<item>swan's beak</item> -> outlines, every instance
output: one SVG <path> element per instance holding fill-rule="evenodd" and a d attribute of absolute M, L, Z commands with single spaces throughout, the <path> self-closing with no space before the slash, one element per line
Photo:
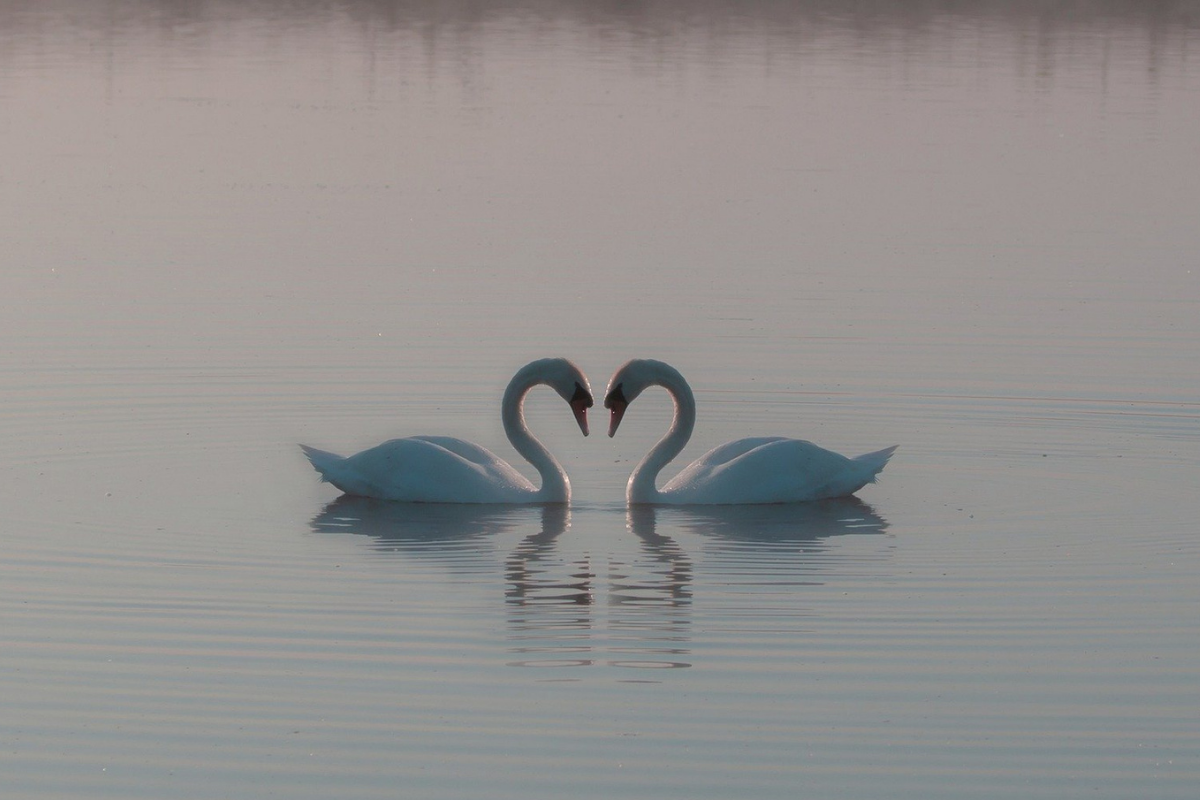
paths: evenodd
<path fill-rule="evenodd" d="M 624 394 L 623 388 L 623 384 L 618 384 L 606 395 L 604 403 L 605 407 L 610 409 L 610 424 L 608 434 L 610 438 L 614 436 L 624 415 L 628 402 Z"/>
<path fill-rule="evenodd" d="M 608 434 L 610 438 L 614 436 L 620 424 L 628 404 L 623 401 L 614 401 L 609 404 L 610 412 L 610 422 Z"/>
<path fill-rule="evenodd" d="M 570 406 L 577 422 L 584 436 L 588 436 L 589 430 L 586 413 L 588 408 L 592 407 L 594 403 L 592 396 L 580 383 L 576 382 L 575 387 L 575 392 L 569 401 Z"/>
<path fill-rule="evenodd" d="M 576 420 L 584 436 L 589 436 L 589 429 L 587 417 L 587 407 L 580 402 L 576 401 L 571 403 L 571 407 Z"/>

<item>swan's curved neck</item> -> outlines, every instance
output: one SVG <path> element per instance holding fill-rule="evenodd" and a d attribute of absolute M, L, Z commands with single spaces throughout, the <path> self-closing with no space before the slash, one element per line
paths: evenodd
<path fill-rule="evenodd" d="M 518 453 L 536 468 L 541 478 L 541 486 L 537 493 L 539 502 L 564 503 L 570 500 L 570 485 L 567 475 L 560 464 L 549 451 L 528 429 L 523 412 L 523 402 L 525 397 L 534 386 L 547 383 L 547 379 L 536 370 L 526 367 L 519 371 L 509 383 L 502 401 L 502 420 L 507 437 Z"/>
<path fill-rule="evenodd" d="M 632 503 L 652 503 L 661 499 L 662 493 L 655 487 L 658 473 L 681 452 L 691 437 L 695 425 L 696 409 L 694 396 L 686 380 L 677 371 L 669 370 L 655 375 L 650 385 L 662 386 L 670 395 L 674 404 L 674 416 L 668 432 L 647 454 L 633 471 L 627 484 L 627 502 Z"/>

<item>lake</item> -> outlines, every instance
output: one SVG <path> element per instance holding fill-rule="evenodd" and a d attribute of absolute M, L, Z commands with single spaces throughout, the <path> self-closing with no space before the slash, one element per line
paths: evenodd
<path fill-rule="evenodd" d="M 1200 6 L 1193 2 L 633 2 L 496 2 L 58 0 L 0 3 L 0 546 L 0 784 L 8 798 L 613 798 L 1192 798 L 1200 781 L 1200 83 Z M 566 355 L 586 370 L 598 399 L 613 369 L 634 356 L 669 361 L 692 383 L 699 409 L 695 433 L 675 469 L 728 439 L 769 434 L 804 438 L 849 455 L 900 445 L 880 480 L 851 498 L 791 506 L 625 508 L 625 479 L 672 419 L 667 394 L 649 389 L 610 440 L 599 401 L 586 440 L 553 391 L 536 389 L 524 405 L 531 428 L 561 460 L 575 488 L 570 507 L 411 505 L 349 498 L 317 480 L 298 443 L 349 454 L 396 436 L 445 433 L 480 443 L 536 478 L 504 438 L 499 397 L 521 364 Z"/>

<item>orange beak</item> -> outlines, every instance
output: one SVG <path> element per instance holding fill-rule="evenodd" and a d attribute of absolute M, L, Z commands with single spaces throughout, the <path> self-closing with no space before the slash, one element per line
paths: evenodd
<path fill-rule="evenodd" d="M 622 400 L 614 399 L 608 403 L 610 410 L 610 423 L 608 433 L 609 438 L 614 436 L 620 424 L 628 404 Z"/>
<path fill-rule="evenodd" d="M 582 433 L 586 437 L 589 433 L 586 411 L 594 402 L 590 392 L 585 389 L 580 383 L 576 382 L 574 395 L 569 399 L 569 404 Z"/>
<path fill-rule="evenodd" d="M 586 406 L 582 400 L 571 401 L 571 409 L 583 435 L 588 437 L 589 431 L 587 416 L 587 407 L 592 403 L 588 402 Z"/>

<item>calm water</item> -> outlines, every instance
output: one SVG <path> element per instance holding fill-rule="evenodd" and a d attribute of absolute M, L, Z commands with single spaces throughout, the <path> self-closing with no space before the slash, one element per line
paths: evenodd
<path fill-rule="evenodd" d="M 835 798 L 1192 797 L 1200 780 L 1200 224 L 1200 7 L 1193 3 L 855 3 L 569 3 L 205 2 L 0 2 L 0 663 L 0 781 L 5 797 Z M 740 435 L 791 434 L 850 454 L 900 444 L 880 483 L 853 500 L 792 508 L 625 510 L 624 477 L 669 421 L 666 396 L 648 393 L 613 438 L 581 438 L 561 403 L 545 390 L 529 398 L 528 418 L 573 476 L 572 508 L 416 508 L 344 499 L 316 480 L 295 443 L 349 452 L 401 434 L 446 433 L 474 440 L 515 461 L 498 422 L 499 395 L 516 366 L 551 353 L 575 358 L 600 392 L 612 369 L 634 355 L 670 360 L 693 382 L 701 416 L 686 458 Z"/>

